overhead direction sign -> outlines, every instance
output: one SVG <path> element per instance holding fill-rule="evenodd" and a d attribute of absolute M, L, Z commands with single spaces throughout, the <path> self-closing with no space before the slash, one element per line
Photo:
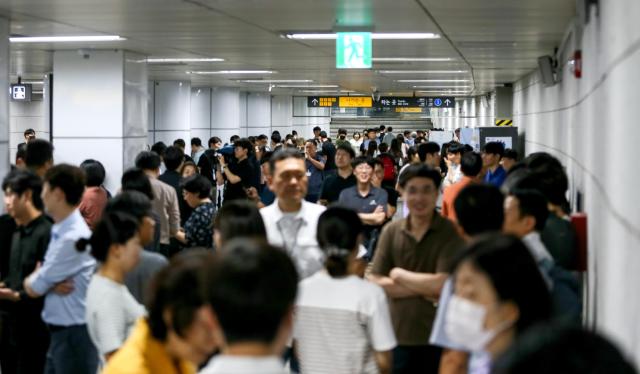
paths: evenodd
<path fill-rule="evenodd" d="M 374 102 L 371 97 L 361 96 L 308 96 L 308 107 L 332 107 L 355 108 L 370 108 L 374 106 L 380 108 L 455 108 L 455 97 L 381 97 L 378 101 Z"/>
<path fill-rule="evenodd" d="M 370 69 L 372 66 L 372 44 L 371 33 L 363 32 L 342 32 L 337 33 L 336 42 L 336 68 L 341 69 Z"/>

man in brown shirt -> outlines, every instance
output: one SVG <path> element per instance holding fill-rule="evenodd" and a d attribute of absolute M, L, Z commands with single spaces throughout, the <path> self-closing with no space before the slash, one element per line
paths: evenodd
<path fill-rule="evenodd" d="M 390 300 L 391 316 L 399 346 L 394 350 L 393 373 L 437 373 L 441 349 L 428 344 L 432 326 L 436 313 L 435 303 L 446 278 L 450 262 L 463 247 L 463 243 L 452 223 L 438 214 L 435 210 L 441 179 L 440 173 L 423 164 L 408 166 L 401 176 L 399 183 L 409 210 L 409 217 L 389 223 L 381 233 L 373 263 L 371 280 L 383 287 Z"/>
<path fill-rule="evenodd" d="M 177 251 L 170 244 L 170 239 L 176 236 L 180 228 L 180 214 L 177 194 L 175 189 L 171 186 L 159 180 L 161 159 L 159 155 L 151 151 L 142 151 L 136 158 L 136 167 L 140 168 L 149 178 L 153 192 L 154 198 L 152 201 L 152 211 L 159 217 L 160 227 L 160 252 L 168 257 Z"/>

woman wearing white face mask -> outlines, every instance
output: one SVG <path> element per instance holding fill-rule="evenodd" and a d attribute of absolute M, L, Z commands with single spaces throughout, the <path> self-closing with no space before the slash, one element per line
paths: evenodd
<path fill-rule="evenodd" d="M 470 366 L 470 373 L 488 372 L 490 364 L 486 363 L 478 366 L 478 359 L 484 351 L 489 354 L 489 361 L 494 361 L 511 346 L 517 337 L 530 327 L 549 318 L 551 311 L 551 303 L 548 289 L 536 264 L 530 253 L 521 241 L 515 237 L 496 234 L 481 238 L 472 244 L 453 267 L 454 285 L 455 292 L 447 306 L 445 328 L 448 338 L 473 354 Z"/>

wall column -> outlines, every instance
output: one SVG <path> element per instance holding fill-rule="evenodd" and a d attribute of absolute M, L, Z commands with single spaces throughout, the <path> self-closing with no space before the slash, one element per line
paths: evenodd
<path fill-rule="evenodd" d="M 90 158 L 100 161 L 107 171 L 105 186 L 112 192 L 116 192 L 120 185 L 120 178 L 124 170 L 134 165 L 135 155 L 145 148 L 148 128 L 147 85 L 148 75 L 144 56 L 120 50 L 96 50 L 81 54 L 76 51 L 55 51 L 53 61 L 54 81 L 52 138 L 54 147 L 54 161 L 59 164 L 63 162 L 78 165 L 84 160 Z"/>

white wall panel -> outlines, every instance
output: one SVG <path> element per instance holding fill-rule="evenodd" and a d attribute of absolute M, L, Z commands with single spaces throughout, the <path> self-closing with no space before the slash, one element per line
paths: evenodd
<path fill-rule="evenodd" d="M 249 93 L 247 97 L 247 129 L 264 128 L 271 128 L 271 97 L 269 94 L 257 93 Z M 248 135 L 253 135 L 252 133 L 248 133 Z"/>
<path fill-rule="evenodd" d="M 200 137 L 205 144 L 210 136 L 211 132 L 211 88 L 192 88 L 191 91 L 190 125 L 192 137 Z"/>
<path fill-rule="evenodd" d="M 640 3 L 636 0 L 600 1 L 600 16 L 591 15 L 591 22 L 585 27 L 580 44 L 572 37 L 562 54 L 566 56 L 581 48 L 583 57 L 583 79 L 574 79 L 565 62 L 561 61 L 564 79 L 553 87 L 543 87 L 537 73 L 531 74 L 514 85 L 514 122 L 525 135 L 527 153 L 542 151 L 556 155 L 566 166 L 571 185 L 571 198 L 578 190 L 584 195 L 584 209 L 588 215 L 589 259 L 589 302 L 588 315 L 590 324 L 611 337 L 623 347 L 629 357 L 640 363 L 640 328 L 638 322 L 640 311 L 640 299 L 634 285 L 640 284 L 640 218 L 640 210 L 636 202 L 640 184 L 640 177 L 633 151 L 640 143 L 640 128 L 637 124 L 637 91 L 640 86 L 640 30 L 637 26 L 637 16 L 640 12 Z"/>
<path fill-rule="evenodd" d="M 149 129 L 148 106 L 148 76 L 147 65 L 144 61 L 144 56 L 130 52 L 125 52 L 124 57 L 124 80 L 123 84 L 124 94 L 123 100 L 124 108 L 123 123 L 125 137 L 136 137 L 145 136 Z"/>
<path fill-rule="evenodd" d="M 53 58 L 53 65 L 55 74 L 53 105 L 55 109 L 53 113 L 53 125 L 56 130 L 54 134 L 57 137 L 123 137 L 123 52 L 110 50 L 106 51 L 93 50 L 84 56 L 75 51 L 61 51 L 54 51 Z"/>
<path fill-rule="evenodd" d="M 154 88 L 154 116 L 155 130 L 170 131 L 183 131 L 188 133 L 190 129 L 190 103 L 191 91 L 190 82 L 186 81 L 156 81 Z"/>

